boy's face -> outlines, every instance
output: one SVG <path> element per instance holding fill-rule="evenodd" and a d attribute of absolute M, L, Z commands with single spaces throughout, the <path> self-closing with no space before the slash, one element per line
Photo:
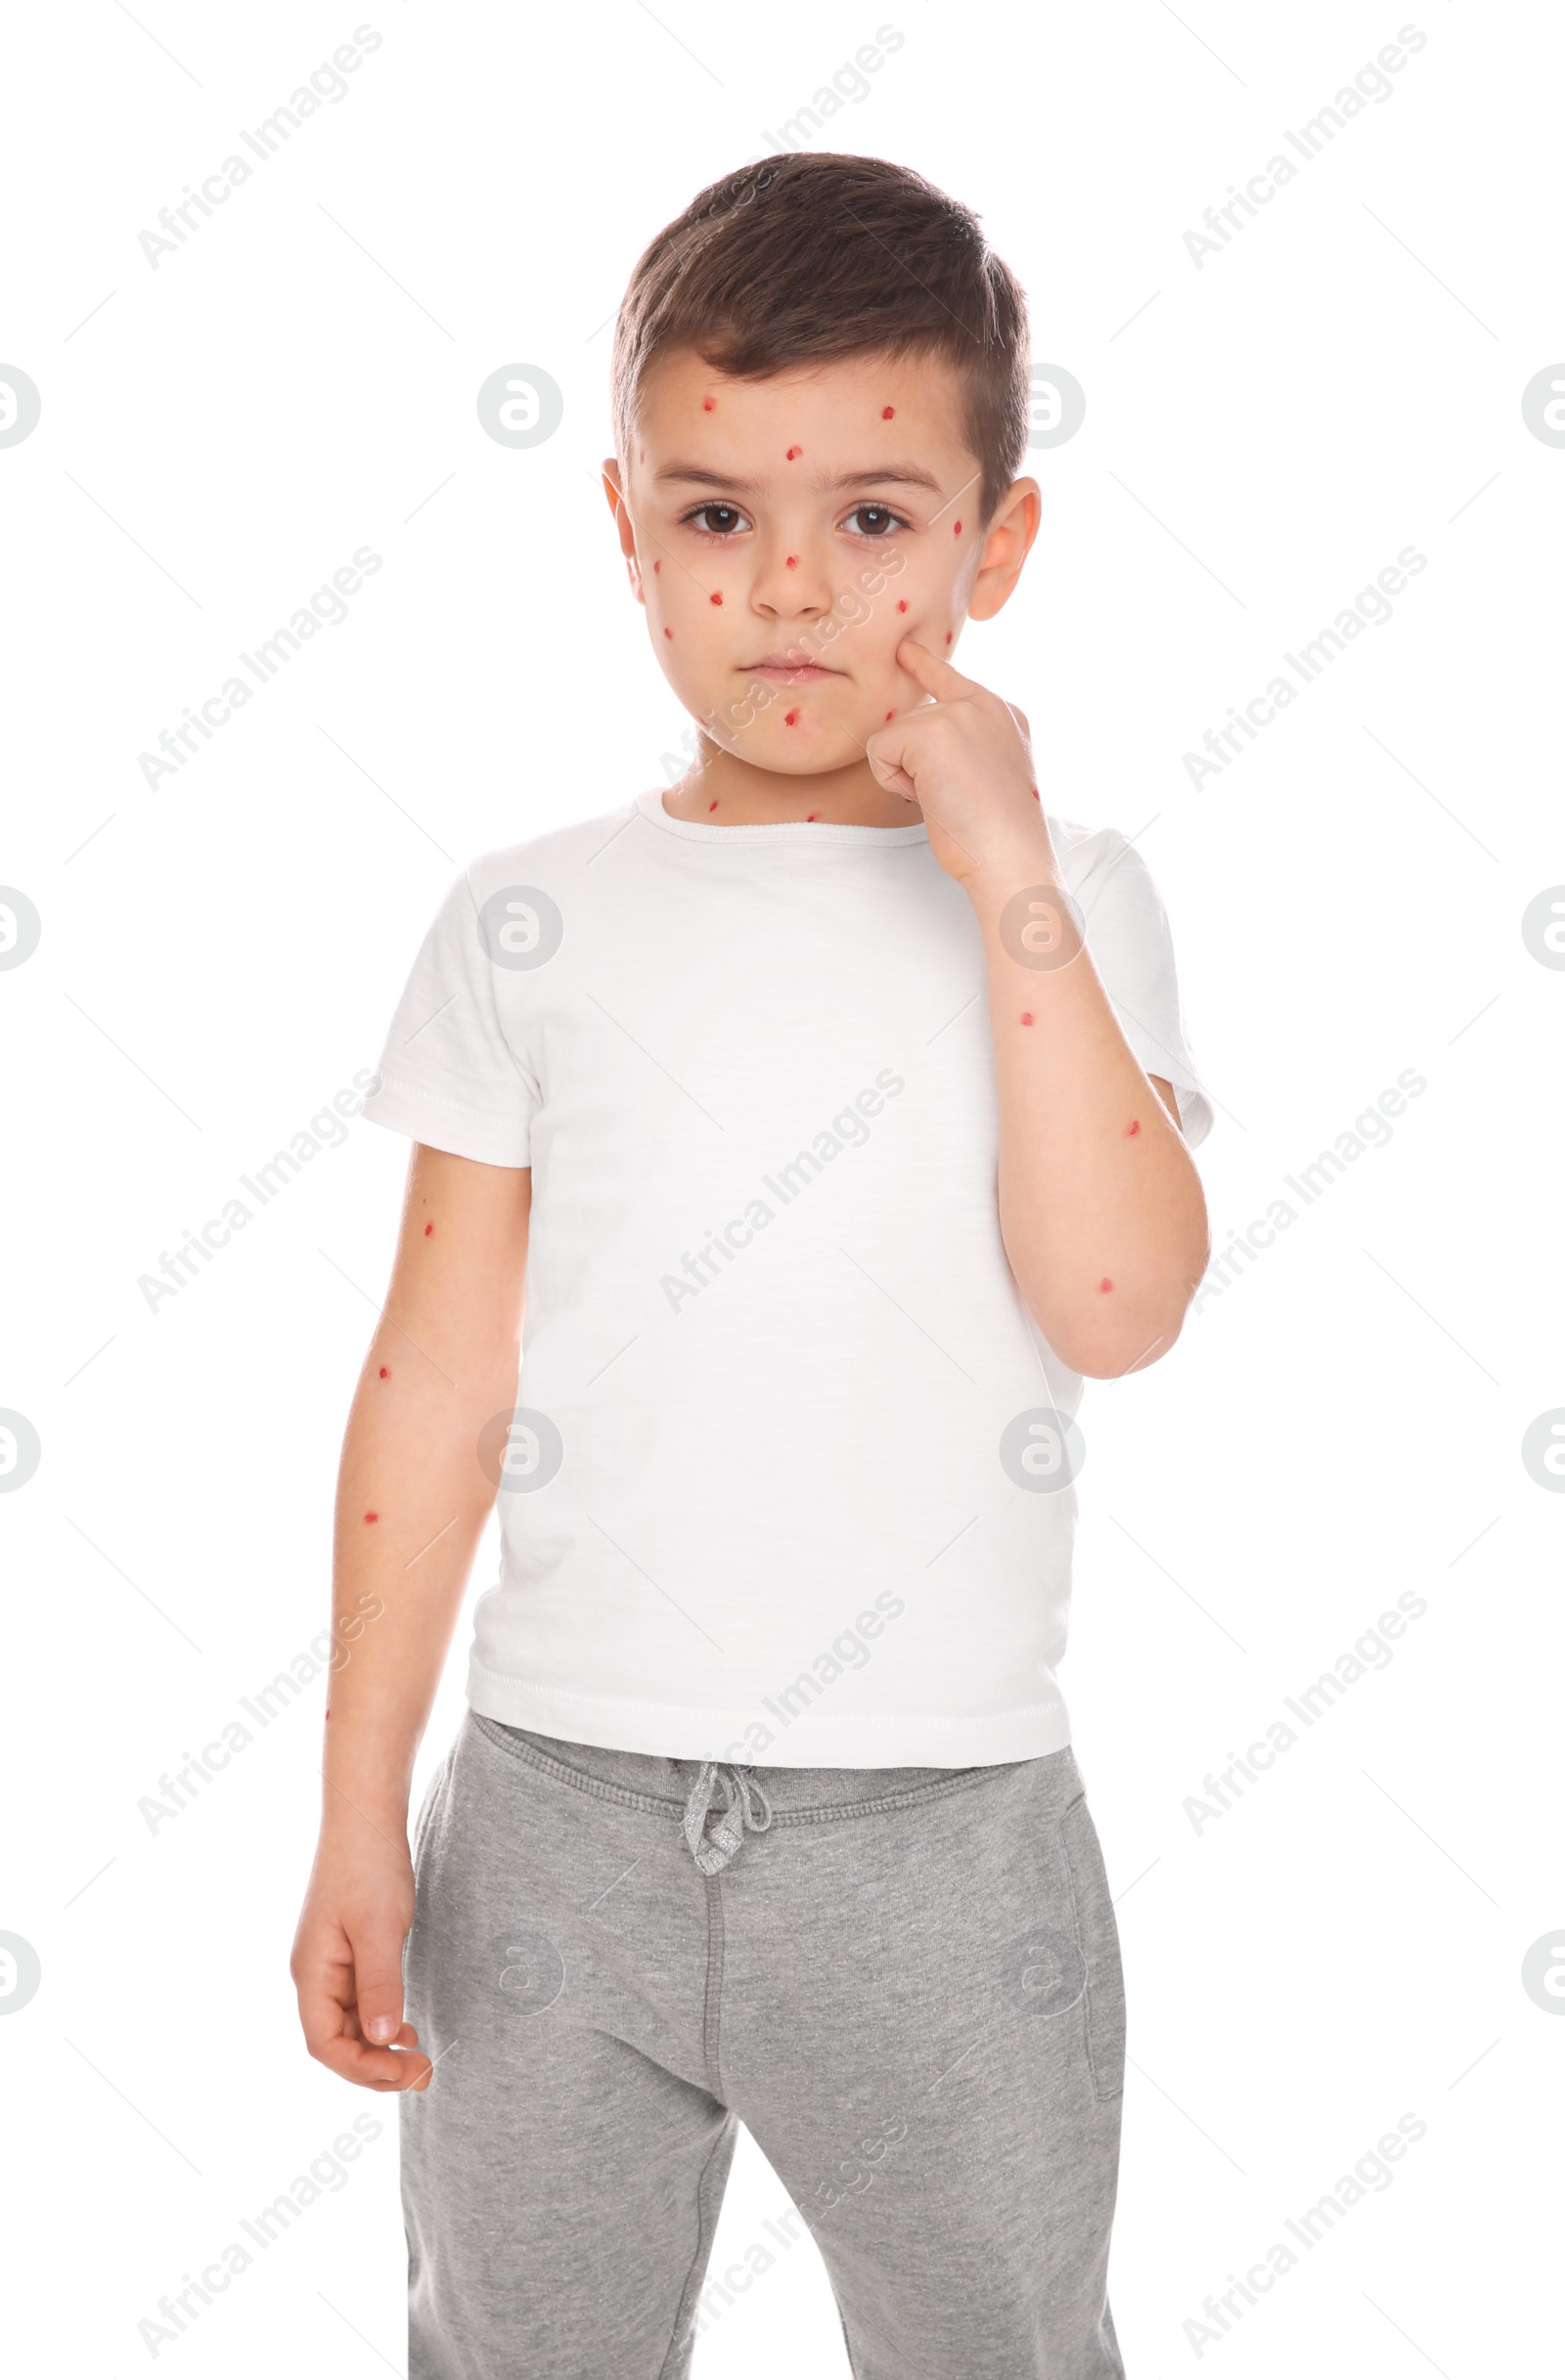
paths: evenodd
<path fill-rule="evenodd" d="M 646 607 L 653 649 L 676 695 L 718 746 L 763 770 L 806 776 L 862 763 L 869 734 L 921 696 L 895 657 L 906 636 L 950 659 L 965 616 L 990 617 L 1009 595 L 1038 524 L 1037 483 L 1017 481 L 986 526 L 980 515 L 979 463 L 964 442 L 961 379 L 944 359 L 857 357 L 758 381 L 730 378 L 685 351 L 661 359 L 647 375 L 629 456 L 604 465 L 634 592 Z"/>

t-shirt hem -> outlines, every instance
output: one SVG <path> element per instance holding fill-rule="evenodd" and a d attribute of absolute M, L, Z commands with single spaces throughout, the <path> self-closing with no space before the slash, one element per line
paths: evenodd
<path fill-rule="evenodd" d="M 530 1168 L 530 1135 L 500 1124 L 495 1119 L 423 1086 L 392 1078 L 382 1072 L 377 1087 L 366 1096 L 362 1111 L 364 1118 L 425 1145 L 489 1165 L 520 1168 Z"/>
<path fill-rule="evenodd" d="M 1046 1756 L 1070 1742 L 1069 1715 L 1058 1697 L 999 1712 L 956 1713 L 902 1711 L 787 1714 L 765 1706 L 694 1706 L 620 1698 L 538 1686 L 521 1677 L 489 1669 L 474 1653 L 470 1664 L 468 1699 L 474 1712 L 502 1723 L 564 1741 L 678 1759 L 738 1761 L 760 1767 L 844 1768 L 949 1767 L 995 1765 Z M 771 1736 L 763 1748 L 751 1731 Z"/>

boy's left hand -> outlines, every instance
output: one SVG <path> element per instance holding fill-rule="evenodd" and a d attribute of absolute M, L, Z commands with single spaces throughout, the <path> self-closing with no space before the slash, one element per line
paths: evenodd
<path fill-rule="evenodd" d="M 917 802 L 923 814 L 934 858 L 955 880 L 964 883 L 987 865 L 1015 851 L 1048 853 L 1049 843 L 1035 781 L 1026 716 L 908 637 L 897 646 L 896 663 L 934 700 L 901 713 L 871 736 L 865 751 L 881 786 Z"/>

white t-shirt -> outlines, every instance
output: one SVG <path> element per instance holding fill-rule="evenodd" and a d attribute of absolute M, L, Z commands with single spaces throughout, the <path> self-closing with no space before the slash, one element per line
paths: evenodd
<path fill-rule="evenodd" d="M 1019 1299 L 1000 1236 L 996 1195 L 998 1115 L 981 938 L 967 896 L 933 859 L 923 826 L 718 825 L 670 818 L 655 789 L 616 811 L 478 859 L 453 885 L 418 955 L 363 1112 L 423 1144 L 534 1175 L 517 1415 L 496 1417 L 483 1447 L 504 1519 L 501 1577 L 479 1603 L 468 1692 L 477 1712 L 558 1738 L 679 1757 L 818 1767 L 961 1766 L 1030 1759 L 1064 1745 L 1070 1729 L 1055 1674 L 1065 1646 L 1082 1381 L 1056 1358 Z M 1172 1080 L 1190 1144 L 1212 1124 L 1183 1030 L 1167 918 L 1142 859 L 1120 833 L 1049 818 L 1053 845 L 1128 1042 L 1146 1071 Z"/>

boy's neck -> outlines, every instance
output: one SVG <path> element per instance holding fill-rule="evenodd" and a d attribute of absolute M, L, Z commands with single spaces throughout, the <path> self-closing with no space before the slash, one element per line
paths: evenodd
<path fill-rule="evenodd" d="M 866 760 L 817 774 L 797 776 L 762 769 L 741 760 L 702 735 L 694 761 L 684 778 L 663 796 L 665 811 L 676 818 L 718 826 L 806 821 L 888 828 L 921 824 L 919 806 L 879 786 Z"/>

